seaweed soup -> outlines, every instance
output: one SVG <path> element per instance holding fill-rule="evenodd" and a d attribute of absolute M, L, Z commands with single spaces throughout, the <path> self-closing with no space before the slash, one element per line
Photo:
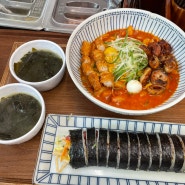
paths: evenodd
<path fill-rule="evenodd" d="M 18 77 L 26 81 L 33 82 L 38 82 L 47 80 L 52 77 L 58 73 L 62 66 L 63 62 L 62 58 L 61 58 L 56 54 L 55 53 L 48 50 L 38 50 L 34 48 L 32 48 L 32 51 L 30 51 L 23 56 L 18 62 L 14 64 L 14 70 Z"/>
<path fill-rule="evenodd" d="M 0 139 L 5 140 L 15 139 L 21 136 L 22 136 L 31 130 L 35 125 L 39 119 L 41 114 L 41 106 L 39 102 L 33 97 L 29 95 L 22 93 L 19 93 L 8 96 L 9 97 L 4 97 L 0 99 Z"/>

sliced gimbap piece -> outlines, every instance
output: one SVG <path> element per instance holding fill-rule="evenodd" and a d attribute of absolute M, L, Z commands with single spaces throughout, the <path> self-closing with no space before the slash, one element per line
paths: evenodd
<path fill-rule="evenodd" d="M 179 172 L 182 168 L 184 161 L 184 153 L 182 143 L 180 139 L 177 135 L 172 135 L 170 136 L 171 138 L 174 146 L 175 154 L 175 162 L 172 170 L 176 171 L 174 172 Z"/>
<path fill-rule="evenodd" d="M 138 164 L 138 168 L 141 170 L 147 170 L 149 169 L 150 161 L 151 154 L 149 140 L 147 134 L 143 133 L 138 133 L 138 135 L 140 146 L 139 144 L 140 150 L 140 159 L 139 163 L 141 164 Z"/>
<path fill-rule="evenodd" d="M 181 142 L 182 148 L 183 146 L 183 150 L 184 160 L 183 165 L 180 171 L 181 172 L 185 172 L 185 136 L 179 135 L 181 136 L 178 136 Z"/>
<path fill-rule="evenodd" d="M 97 142 L 98 146 L 97 146 L 98 148 L 98 165 L 101 166 L 107 166 L 107 133 L 108 131 L 103 129 L 99 129 L 98 140 L 98 144 Z"/>
<path fill-rule="evenodd" d="M 83 138 L 82 140 L 83 135 L 82 132 L 84 131 L 77 129 L 79 130 L 70 130 L 70 134 L 71 146 L 69 152 L 70 159 L 70 163 L 73 168 L 78 168 L 82 167 L 86 165 L 85 160 L 84 149 L 83 142 Z"/>
<path fill-rule="evenodd" d="M 129 144 L 128 133 L 124 133 L 126 132 L 122 133 L 119 133 L 120 151 L 120 157 L 119 164 L 119 168 L 123 169 L 127 169 L 128 167 L 129 155 L 128 157 L 129 153 Z"/>
<path fill-rule="evenodd" d="M 96 129 L 94 128 L 88 128 L 86 132 L 86 136 L 87 142 L 86 140 L 87 145 L 87 149 L 88 163 L 89 166 L 95 166 L 97 165 L 96 150 Z"/>
<path fill-rule="evenodd" d="M 118 142 L 117 137 L 118 133 L 114 131 L 109 131 L 109 152 L 108 163 L 108 167 L 115 167 L 116 169 L 117 165 L 117 161 L 118 147 Z"/>
<path fill-rule="evenodd" d="M 150 142 L 151 152 L 151 158 L 149 170 L 154 171 L 155 171 L 159 170 L 160 164 L 160 148 L 158 138 L 156 134 L 148 134 L 149 142 Z"/>
<path fill-rule="evenodd" d="M 128 168 L 132 170 L 136 170 L 138 167 L 139 151 L 139 144 L 138 137 L 136 133 L 129 133 L 130 143 L 130 164 Z"/>
<path fill-rule="evenodd" d="M 171 146 L 171 144 L 169 138 L 167 134 L 159 134 L 161 144 L 162 152 L 162 160 L 160 168 L 160 170 L 165 171 L 169 170 L 171 165 L 172 154 L 171 149 L 172 151 Z"/>

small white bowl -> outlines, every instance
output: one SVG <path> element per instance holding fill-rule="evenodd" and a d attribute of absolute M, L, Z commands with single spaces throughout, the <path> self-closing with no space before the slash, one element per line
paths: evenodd
<path fill-rule="evenodd" d="M 10 84 L 0 87 L 0 99 L 3 97 L 7 97 L 15 94 L 22 93 L 29 95 L 35 98 L 40 103 L 41 107 L 41 112 L 40 117 L 38 121 L 32 129 L 24 135 L 15 139 L 8 140 L 4 140 L 0 139 L 0 144 L 4 144 L 8 145 L 19 144 L 27 141 L 34 137 L 40 130 L 44 122 L 45 118 L 45 111 L 46 113 L 45 107 L 45 103 L 43 98 L 39 91 L 32 87 L 32 86 L 20 83 L 13 83 L 11 84 Z"/>
<path fill-rule="evenodd" d="M 66 64 L 65 59 L 65 55 L 63 49 L 57 44 L 51 41 L 45 40 L 34 40 L 25 43 L 16 49 L 13 53 L 10 58 L 9 65 L 10 71 L 12 75 L 18 82 L 30 85 L 36 88 L 37 90 L 42 91 L 47 91 L 52 89 L 57 86 L 60 82 L 65 72 L 65 68 Z M 26 81 L 22 79 L 17 76 L 14 70 L 14 63 L 15 63 L 19 62 L 22 57 L 30 51 L 32 51 L 32 48 L 34 48 L 38 50 L 48 50 L 56 54 L 60 57 L 62 58 L 63 62 L 62 66 L 58 73 L 49 79 L 44 81 L 36 82 L 32 82 Z"/>

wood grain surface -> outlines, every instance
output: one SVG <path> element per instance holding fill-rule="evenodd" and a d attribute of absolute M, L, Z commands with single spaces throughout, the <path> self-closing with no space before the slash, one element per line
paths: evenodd
<path fill-rule="evenodd" d="M 142 116 L 130 116 L 122 115 L 110 112 L 99 107 L 91 102 L 81 94 L 72 81 L 66 68 L 66 71 L 64 77 L 60 84 L 52 90 L 46 92 L 42 92 L 46 105 L 46 113 L 62 114 L 66 114 L 94 116 L 109 117 L 129 119 L 146 120 L 164 122 L 185 123 L 185 99 L 176 105 L 164 111 L 154 114 Z M 4 184 L 7 183 L 11 185 L 14 184 L 32 184 L 32 179 L 37 158 L 38 151 L 41 137 L 42 130 L 32 139 L 22 144 L 9 146 L 4 145 L 0 145 L 0 184 Z M 16 82 L 13 78 L 9 72 L 8 64 L 11 53 L 17 46 L 25 42 L 36 39 L 45 39 L 53 41 L 60 45 L 64 50 L 70 35 L 68 34 L 56 33 L 41 31 L 35 31 L 14 29 L 0 28 L 0 79 L 1 85 Z"/>

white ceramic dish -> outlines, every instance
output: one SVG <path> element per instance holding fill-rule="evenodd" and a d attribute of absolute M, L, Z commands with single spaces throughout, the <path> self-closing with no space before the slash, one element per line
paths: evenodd
<path fill-rule="evenodd" d="M 93 127 L 98 128 L 104 128 L 108 129 L 113 130 L 154 133 L 156 132 L 161 133 L 177 134 L 181 134 L 185 133 L 185 125 L 183 124 L 167 123 L 147 121 L 133 120 L 119 119 L 111 118 L 93 117 L 66 115 L 59 115 L 51 114 L 47 116 L 45 126 L 42 137 L 39 151 L 38 158 L 33 179 L 34 184 L 43 184 L 47 185 L 51 184 L 72 185 L 101 185 L 137 185 L 178 185 L 183 185 L 185 182 L 184 173 L 167 172 L 157 172 L 125 170 L 117 169 L 113 168 L 99 167 L 88 167 L 76 169 L 71 168 L 71 166 L 67 166 L 61 173 L 57 173 L 55 167 L 55 159 L 54 155 L 52 155 L 56 138 L 57 136 L 61 137 L 68 134 L 68 130 L 75 128 Z"/>
<path fill-rule="evenodd" d="M 7 97 L 18 93 L 22 93 L 30 95 L 36 99 L 38 100 L 38 101 L 41 105 L 41 113 L 40 117 L 38 121 L 32 129 L 24 135 L 18 138 L 9 140 L 1 140 L 0 138 L 0 144 L 12 145 L 13 144 L 19 144 L 27 141 L 34 137 L 40 130 L 44 122 L 45 118 L 45 103 L 43 98 L 39 91 L 38 91 L 34 88 L 28 85 L 19 83 L 12 83 L 14 84 L 10 84 L 0 87 L 0 99 L 3 97 Z"/>
<path fill-rule="evenodd" d="M 65 62 L 65 55 L 63 49 L 57 44 L 53 42 L 46 40 L 33 40 L 28 42 L 27 42 L 22 45 L 15 50 L 10 58 L 9 65 L 10 71 L 13 76 L 18 82 L 30 85 L 36 88 L 37 90 L 42 91 L 47 91 L 52 89 L 57 86 L 60 82 L 65 72 L 66 63 Z M 30 51 L 32 51 L 32 48 L 36 48 L 38 50 L 48 50 L 55 53 L 56 54 L 63 59 L 63 64 L 61 68 L 58 73 L 51 78 L 47 80 L 39 82 L 30 82 L 23 80 L 17 76 L 14 70 L 14 63 L 19 62 L 22 57 L 27 53 Z"/>
<path fill-rule="evenodd" d="M 185 96 L 185 64 L 185 33 L 177 26 L 173 23 L 167 19 L 159 15 L 147 11 L 136 9 L 123 8 L 119 9 L 108 10 L 94 15 L 82 22 L 73 32 L 67 44 L 66 53 L 66 62 L 68 71 L 74 83 L 84 96 L 99 106 L 110 111 L 122 114 L 131 115 L 142 115 L 154 113 L 167 109 L 181 101 Z M 148 110 L 128 110 L 114 107 L 106 104 L 98 100 L 89 93 L 82 83 L 79 69 L 81 64 L 81 57 L 80 50 L 82 41 L 86 40 L 92 42 L 96 38 L 101 35 L 109 31 L 129 27 L 127 26 L 132 25 L 136 29 L 152 33 L 160 38 L 165 40 L 170 43 L 173 48 L 173 53 L 176 58 L 178 62 L 180 74 L 180 79 L 178 87 L 174 94 L 170 99 L 159 106 Z"/>

